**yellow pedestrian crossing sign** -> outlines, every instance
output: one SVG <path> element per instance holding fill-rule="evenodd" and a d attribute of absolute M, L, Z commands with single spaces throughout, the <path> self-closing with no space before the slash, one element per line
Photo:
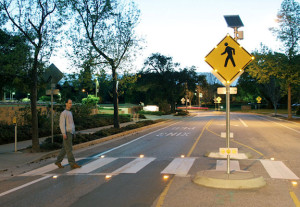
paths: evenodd
<path fill-rule="evenodd" d="M 257 102 L 257 103 L 261 103 L 262 98 L 259 96 L 256 98 Z"/>
<path fill-rule="evenodd" d="M 213 68 L 213 74 L 225 85 L 230 84 L 244 72 L 244 68 L 255 58 L 250 54 L 243 48 L 229 35 L 228 35 L 205 57 L 205 61 Z"/>

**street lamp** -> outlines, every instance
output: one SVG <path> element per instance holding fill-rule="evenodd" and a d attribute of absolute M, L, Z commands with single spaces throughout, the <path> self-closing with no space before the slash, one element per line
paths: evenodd
<path fill-rule="evenodd" d="M 82 92 L 85 93 L 86 91 L 87 94 L 87 98 L 88 96 L 88 92 L 84 89 L 82 89 Z"/>
<path fill-rule="evenodd" d="M 12 101 L 14 98 L 13 97 L 15 94 L 15 92 L 12 92 Z"/>
<path fill-rule="evenodd" d="M 97 95 L 99 84 L 97 77 L 95 80 L 96 88 L 95 95 L 97 98 Z"/>

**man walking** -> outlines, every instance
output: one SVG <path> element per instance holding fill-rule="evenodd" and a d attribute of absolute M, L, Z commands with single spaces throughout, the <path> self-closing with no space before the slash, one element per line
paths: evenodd
<path fill-rule="evenodd" d="M 66 102 L 66 106 L 65 110 L 61 113 L 60 118 L 60 129 L 63 136 L 63 146 L 59 154 L 55 163 L 59 168 L 64 168 L 61 164 L 62 161 L 65 155 L 67 154 L 68 161 L 72 169 L 78 168 L 82 167 L 76 163 L 72 151 L 72 139 L 75 138 L 75 127 L 73 119 L 72 113 L 70 110 L 72 106 L 72 100 L 67 98 Z"/>

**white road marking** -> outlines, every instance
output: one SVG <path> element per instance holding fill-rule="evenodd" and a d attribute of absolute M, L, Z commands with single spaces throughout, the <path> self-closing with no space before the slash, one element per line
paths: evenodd
<path fill-rule="evenodd" d="M 227 171 L 227 160 L 217 160 L 216 166 L 216 170 L 219 171 Z M 230 171 L 234 170 L 235 171 L 240 171 L 239 161 L 234 160 L 230 160 Z"/>
<path fill-rule="evenodd" d="M 300 179 L 281 161 L 261 160 L 260 160 L 262 164 L 270 176 L 271 178 L 284 179 Z"/>
<path fill-rule="evenodd" d="M 291 130 L 296 132 L 300 134 L 300 131 L 297 130 L 284 125 L 271 120 L 258 116 L 259 117 L 262 119 L 272 122 L 276 124 L 284 127 Z"/>
<path fill-rule="evenodd" d="M 73 174 L 88 173 L 93 171 L 101 167 L 114 161 L 118 159 L 119 158 L 100 158 L 87 164 L 82 166 L 81 168 L 75 169 L 68 172 L 66 173 L 69 174 Z"/>
<path fill-rule="evenodd" d="M 39 182 L 48 178 L 52 176 L 53 175 L 48 175 L 44 177 L 38 179 L 25 184 L 12 189 L 2 193 L 0 193 L 0 197 L 1 197 L 8 194 L 18 190 L 24 188 L 33 184 Z"/>
<path fill-rule="evenodd" d="M 156 159 L 154 158 L 136 158 L 136 159 L 132 161 L 124 166 L 118 169 L 111 173 L 111 174 L 128 173 L 136 173 L 150 163 Z"/>
<path fill-rule="evenodd" d="M 162 137 L 176 137 L 174 136 L 179 137 L 177 136 L 183 137 L 188 136 L 191 134 L 187 132 L 171 132 L 167 133 L 160 133 L 155 136 Z"/>
<path fill-rule="evenodd" d="M 160 173 L 163 174 L 174 174 L 180 176 L 186 176 L 193 164 L 196 158 L 176 158 Z"/>
<path fill-rule="evenodd" d="M 164 129 L 176 124 L 181 123 L 179 122 L 183 122 L 184 121 L 180 121 L 175 123 L 174 123 L 163 128 L 161 128 L 159 129 L 144 135 L 140 137 L 126 143 L 117 147 L 111 149 L 101 153 L 94 155 L 93 158 L 100 157 L 102 155 L 104 155 L 110 152 L 120 148 L 124 146 L 128 145 L 145 137 L 149 135 L 157 132 Z"/>
<path fill-rule="evenodd" d="M 248 127 L 248 126 L 243 120 L 239 118 L 240 122 L 246 127 Z"/>
<path fill-rule="evenodd" d="M 18 176 L 30 176 L 41 175 L 56 169 L 58 168 L 54 163 L 50 163 L 52 164 L 49 164 L 40 168 L 24 173 Z M 62 161 L 62 165 L 64 165 L 68 163 L 67 159 L 65 159 Z"/>

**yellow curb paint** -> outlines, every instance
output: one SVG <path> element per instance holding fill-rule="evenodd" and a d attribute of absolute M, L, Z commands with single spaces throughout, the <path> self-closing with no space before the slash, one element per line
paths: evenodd
<path fill-rule="evenodd" d="M 296 207 L 300 207 L 300 202 L 294 192 L 291 191 L 290 194 L 291 198 L 292 198 L 294 203 Z"/>
<path fill-rule="evenodd" d="M 164 190 L 159 197 L 158 201 L 156 205 L 156 207 L 161 207 L 163 204 L 166 196 L 168 192 L 171 185 L 175 178 L 175 175 L 170 181 Z M 200 134 L 191 148 L 188 154 L 187 153 L 187 157 L 191 157 L 190 156 L 194 150 L 200 139 L 204 132 L 208 125 L 209 126 L 211 124 L 212 120 L 210 120 L 203 128 Z"/>

